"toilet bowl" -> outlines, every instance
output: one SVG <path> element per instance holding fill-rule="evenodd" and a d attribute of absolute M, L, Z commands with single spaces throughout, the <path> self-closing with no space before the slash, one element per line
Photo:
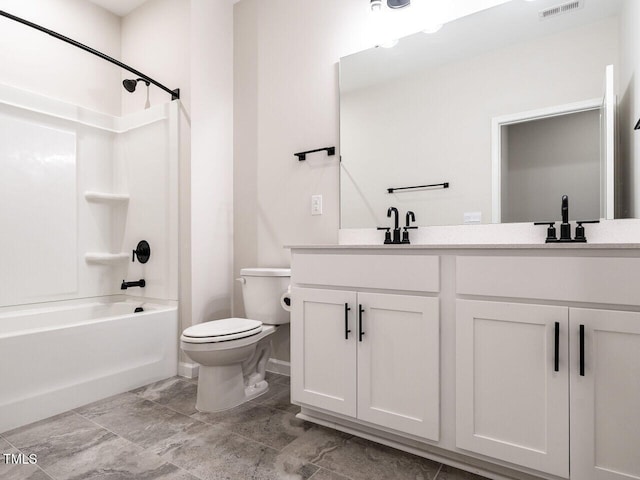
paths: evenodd
<path fill-rule="evenodd" d="M 200 365 L 199 371 L 196 406 L 197 410 L 205 412 L 217 412 L 237 406 L 266 392 L 269 384 L 265 381 L 266 365 L 271 353 L 271 336 L 281 324 L 289 323 L 289 313 L 282 308 L 279 300 L 288 287 L 290 278 L 290 269 L 274 268 L 247 268 L 241 270 L 241 279 L 244 305 L 247 318 L 230 318 L 206 322 L 189 327 L 183 332 L 180 340 L 181 348 L 189 358 Z"/>

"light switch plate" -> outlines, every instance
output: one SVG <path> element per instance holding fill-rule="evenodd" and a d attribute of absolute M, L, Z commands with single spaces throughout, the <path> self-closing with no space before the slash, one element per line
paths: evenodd
<path fill-rule="evenodd" d="M 322 202 L 323 198 L 322 195 L 312 195 L 311 200 L 311 214 L 314 215 L 322 215 L 323 213 Z"/>

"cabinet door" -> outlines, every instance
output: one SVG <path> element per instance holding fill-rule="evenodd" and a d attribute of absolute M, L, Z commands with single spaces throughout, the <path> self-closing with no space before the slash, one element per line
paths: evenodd
<path fill-rule="evenodd" d="M 358 419 L 434 441 L 439 440 L 439 302 L 437 298 L 380 294 L 358 293 L 358 308 L 362 308 L 362 338 L 358 342 Z"/>
<path fill-rule="evenodd" d="M 292 401 L 301 403 L 352 417 L 356 417 L 356 336 L 355 313 L 357 307 L 355 292 L 323 290 L 303 288 L 292 288 L 291 335 L 291 367 Z"/>
<path fill-rule="evenodd" d="M 564 307 L 456 300 L 456 444 L 459 448 L 563 477 L 569 476 L 569 372 L 568 349 L 568 308 Z M 558 324 L 558 372 L 555 367 L 556 355 L 556 324 Z"/>
<path fill-rule="evenodd" d="M 582 480 L 621 480 L 640 479 L 640 313 L 577 309 L 571 308 L 570 313 L 571 381 L 571 477 Z M 580 369 L 580 325 L 584 325 L 584 367 L 582 376 Z"/>

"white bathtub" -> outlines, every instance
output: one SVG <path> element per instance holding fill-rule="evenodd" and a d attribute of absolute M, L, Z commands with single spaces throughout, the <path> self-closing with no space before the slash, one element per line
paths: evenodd
<path fill-rule="evenodd" d="M 57 302 L 29 308 L 0 309 L 0 433 L 139 386 L 172 376 L 177 374 L 178 318 L 176 305 L 163 305 L 119 297 L 108 297 L 79 302 Z M 143 307 L 144 312 L 134 313 L 135 307 Z"/>

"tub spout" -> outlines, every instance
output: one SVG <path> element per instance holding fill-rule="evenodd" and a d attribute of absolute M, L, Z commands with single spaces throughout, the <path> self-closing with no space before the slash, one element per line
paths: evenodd
<path fill-rule="evenodd" d="M 123 279 L 121 286 L 121 290 L 125 290 L 131 287 L 139 287 L 144 288 L 146 284 L 145 280 L 143 279 L 138 280 L 140 281 L 125 282 Z"/>

